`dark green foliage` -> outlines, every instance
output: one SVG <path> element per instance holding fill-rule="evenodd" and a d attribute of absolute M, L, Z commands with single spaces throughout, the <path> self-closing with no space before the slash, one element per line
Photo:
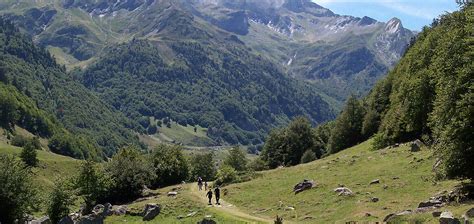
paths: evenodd
<path fill-rule="evenodd" d="M 68 133 L 58 133 L 51 137 L 48 145 L 50 150 L 56 153 L 69 156 L 76 158 L 83 159 L 87 159 L 98 160 L 103 156 L 98 151 L 95 146 L 88 141 L 86 137 L 79 135 L 74 136 Z"/>
<path fill-rule="evenodd" d="M 111 187 L 112 183 L 110 179 L 106 174 L 104 169 L 97 164 L 92 161 L 84 161 L 79 171 L 79 175 L 75 181 L 75 186 L 78 191 L 78 195 L 84 200 L 85 206 L 83 212 L 85 214 L 89 214 L 94 206 L 99 203 L 103 201 L 111 193 L 109 191 Z"/>
<path fill-rule="evenodd" d="M 430 115 L 429 122 L 429 126 L 433 132 L 433 137 L 437 143 L 435 148 L 439 155 L 443 159 L 444 169 L 448 177 L 455 178 L 466 178 L 474 180 L 474 80 L 473 76 L 474 72 L 474 66 L 473 62 L 474 54 L 474 6 L 471 2 L 469 6 L 466 4 L 461 12 L 456 12 L 448 16 L 441 18 L 439 27 L 434 28 L 434 32 L 441 32 L 432 38 L 437 38 L 437 57 L 433 58 L 431 67 L 435 67 L 437 72 L 436 97 L 433 103 L 433 110 Z"/>
<path fill-rule="evenodd" d="M 65 69 L 57 64 L 47 51 L 35 46 L 32 41 L 22 34 L 9 23 L 0 19 L 0 65 L 3 69 L 7 81 L 22 93 L 34 100 L 34 104 L 27 100 L 21 100 L 17 93 L 1 84 L 0 95 L 3 99 L 5 95 L 11 95 L 7 99 L 11 108 L 11 102 L 18 101 L 17 107 L 21 110 L 16 115 L 18 124 L 33 133 L 49 137 L 55 133 L 53 121 L 40 112 L 35 111 L 34 105 L 54 116 L 72 133 L 85 135 L 88 142 L 91 142 L 100 149 L 104 150 L 107 155 L 111 155 L 116 149 L 125 144 L 132 142 L 138 145 L 138 139 L 127 129 L 138 127 L 135 123 L 131 122 L 119 113 L 115 112 L 111 107 L 104 103 L 79 83 L 73 80 L 72 76 L 66 73 Z M 12 123 L 11 109 L 7 109 L 5 117 Z M 7 125 L 3 120 L 1 125 Z M 66 152 L 73 155 L 78 153 Z M 3 114 L 4 109 L 0 109 Z"/>
<path fill-rule="evenodd" d="M 258 157 L 249 162 L 248 166 L 249 170 L 254 171 L 259 171 L 268 170 L 269 168 L 265 161 L 260 157 Z"/>
<path fill-rule="evenodd" d="M 28 138 L 22 135 L 16 134 L 18 135 L 13 136 L 13 138 L 11 140 L 11 145 L 19 147 L 23 147 L 28 142 Z"/>
<path fill-rule="evenodd" d="M 182 41 L 172 42 L 165 46 L 161 43 L 139 40 L 135 40 L 127 44 L 120 45 L 112 49 L 100 60 L 85 71 L 81 78 L 84 85 L 95 91 L 106 101 L 136 121 L 141 121 L 143 116 L 163 119 L 164 125 L 169 126 L 169 118 L 180 124 L 198 125 L 208 128 L 208 136 L 218 141 L 231 143 L 254 144 L 261 143 L 267 131 L 277 125 L 285 124 L 289 119 L 299 115 L 305 115 L 314 123 L 319 123 L 334 117 L 331 108 L 318 94 L 314 86 L 302 83 L 289 78 L 263 57 L 255 55 L 238 45 L 231 44 L 223 46 Z M 163 47 L 172 50 L 173 54 L 162 52 Z"/>
<path fill-rule="evenodd" d="M 216 175 L 217 170 L 216 169 L 216 165 L 214 159 L 214 155 L 211 153 L 207 153 L 203 154 L 198 154 L 194 155 L 191 159 L 191 178 L 196 181 L 198 177 L 201 177 L 203 180 L 208 181 L 214 180 Z"/>
<path fill-rule="evenodd" d="M 24 163 L 28 166 L 32 167 L 36 167 L 38 164 L 37 154 L 36 150 L 41 150 L 41 147 L 38 139 L 36 138 L 34 138 L 30 140 L 26 142 L 26 143 L 23 147 L 20 157 Z"/>
<path fill-rule="evenodd" d="M 366 113 L 359 109 L 353 110 L 351 117 L 347 112 L 349 108 L 359 108 L 358 103 L 353 100 L 349 101 L 343 113 L 337 118 L 329 144 L 332 153 L 353 145 L 359 141 L 369 138 L 375 133 L 373 147 L 379 149 L 395 143 L 410 141 L 416 139 L 422 139 L 427 143 L 433 143 L 438 156 L 442 159 L 445 173 L 448 177 L 474 179 L 474 137 L 473 133 L 474 119 L 474 90 L 474 66 L 472 58 L 474 58 L 473 38 L 474 34 L 474 8 L 473 4 L 466 4 L 460 11 L 444 15 L 434 21 L 431 27 L 425 27 L 411 46 L 399 63 L 389 74 L 387 78 L 378 83 L 365 99 Z M 359 122 L 362 115 L 363 123 Z"/>
<path fill-rule="evenodd" d="M 13 223 L 17 219 L 21 220 L 24 215 L 32 211 L 36 202 L 37 196 L 36 198 L 37 193 L 33 181 L 31 170 L 25 168 L 25 164 L 11 156 L 0 155 L 0 223 Z"/>
<path fill-rule="evenodd" d="M 239 171 L 244 171 L 248 168 L 247 167 L 248 160 L 246 156 L 246 153 L 238 147 L 233 147 L 235 148 L 230 149 L 228 154 L 225 158 L 223 162 L 224 165 L 227 166 L 232 167 L 234 170 Z"/>
<path fill-rule="evenodd" d="M 0 126 L 8 130 L 13 131 L 13 125 L 17 125 L 22 127 L 34 134 L 46 137 L 50 137 L 54 133 L 61 130 L 61 127 L 55 119 L 51 118 L 47 113 L 39 109 L 31 99 L 18 91 L 14 86 L 0 82 L 0 104 Z"/>
<path fill-rule="evenodd" d="M 238 181 L 239 177 L 236 170 L 233 167 L 225 165 L 223 166 L 221 166 L 217 172 L 215 184 L 219 186 L 223 186 L 221 185 L 233 183 Z"/>
<path fill-rule="evenodd" d="M 156 134 L 158 130 L 157 126 L 153 124 L 149 126 L 148 125 L 147 133 L 150 135 Z"/>
<path fill-rule="evenodd" d="M 372 109 L 369 109 L 365 114 L 363 118 L 362 128 L 361 133 L 364 137 L 365 138 L 369 138 L 376 133 L 377 133 L 379 125 L 380 125 L 380 116 L 378 112 Z"/>
<path fill-rule="evenodd" d="M 302 156 L 301 159 L 301 163 L 308 163 L 313 161 L 317 159 L 317 157 L 315 153 L 311 150 L 307 150 Z"/>
<path fill-rule="evenodd" d="M 352 95 L 348 100 L 346 105 L 342 112 L 336 120 L 334 124 L 334 128 L 332 129 L 330 138 L 328 143 L 329 153 L 335 153 L 346 148 L 356 144 L 363 140 L 362 129 L 362 123 L 364 115 L 364 109 L 361 104 L 359 100 Z"/>
<path fill-rule="evenodd" d="M 321 154 L 319 155 L 328 153 L 329 150 L 328 147 L 329 140 L 331 136 L 331 132 L 334 127 L 335 122 L 333 121 L 332 121 L 318 126 L 314 129 L 315 145 L 315 151 L 320 153 Z"/>
<path fill-rule="evenodd" d="M 280 129 L 276 129 L 271 132 L 265 143 L 262 153 L 262 157 L 272 169 L 281 165 L 288 166 L 300 164 L 303 153 L 309 150 L 315 152 L 317 157 L 321 157 L 321 152 L 316 147 L 315 137 L 309 120 L 303 117 L 299 117 L 294 120 L 286 127 Z"/>
<path fill-rule="evenodd" d="M 184 156 L 182 152 L 183 148 L 179 146 L 166 145 L 163 144 L 156 147 L 149 156 L 152 165 L 156 176 L 152 181 L 152 187 L 160 187 L 172 185 L 181 183 L 183 181 L 187 180 L 190 171 L 188 161 Z"/>
<path fill-rule="evenodd" d="M 55 182 L 54 186 L 48 197 L 47 204 L 46 213 L 50 218 L 52 223 L 57 223 L 64 217 L 70 214 L 70 210 L 71 206 L 73 206 L 76 199 L 75 196 L 75 192 L 72 185 L 70 181 L 58 178 Z"/>
<path fill-rule="evenodd" d="M 111 161 L 106 164 L 106 170 L 111 179 L 113 184 L 109 190 L 109 202 L 121 202 L 133 200 L 141 196 L 144 186 L 149 186 L 154 177 L 152 166 L 140 152 L 137 148 L 129 146 L 120 150 L 119 152 L 112 157 Z"/>
<path fill-rule="evenodd" d="M 17 119 L 17 106 L 14 101 L 14 100 L 11 96 L 2 94 L 0 104 L 0 126 L 7 129 L 7 130 L 12 128 L 12 126 Z"/>

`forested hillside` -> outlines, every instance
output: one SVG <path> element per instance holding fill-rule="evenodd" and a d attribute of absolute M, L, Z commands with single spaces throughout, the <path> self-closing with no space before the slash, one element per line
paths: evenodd
<path fill-rule="evenodd" d="M 273 167 L 281 165 L 295 165 L 303 161 L 303 154 L 312 153 L 313 160 L 324 154 L 332 154 L 374 137 L 373 149 L 380 149 L 398 143 L 412 141 L 418 139 L 429 145 L 433 146 L 444 165 L 444 170 L 449 177 L 473 178 L 474 144 L 474 78 L 474 6 L 465 4 L 460 11 L 444 15 L 434 21 L 430 27 L 425 27 L 401 60 L 389 74 L 374 87 L 368 96 L 359 101 L 356 97 L 350 97 L 342 111 L 335 120 L 317 127 L 309 138 L 310 127 L 306 120 L 297 119 L 286 128 L 272 132 L 266 142 L 263 153 L 263 159 Z M 300 147 L 287 147 L 292 144 Z"/>
<path fill-rule="evenodd" d="M 333 107 L 319 95 L 314 86 L 290 79 L 276 67 L 263 57 L 255 55 L 240 45 L 230 43 L 225 45 L 214 43 L 203 44 L 187 41 L 168 42 L 135 40 L 129 43 L 120 45 L 106 52 L 102 59 L 85 70 L 80 76 L 84 85 L 99 94 L 101 98 L 136 121 L 147 120 L 151 117 L 162 119 L 168 117 L 181 124 L 198 125 L 208 128 L 208 136 L 218 141 L 234 144 L 260 144 L 270 128 L 286 123 L 294 116 L 304 115 L 310 118 L 313 123 L 321 123 L 334 117 Z M 142 122 L 147 126 L 150 122 Z"/>
<path fill-rule="evenodd" d="M 55 118 L 68 130 L 76 135 L 76 139 L 81 138 L 99 148 L 103 150 L 105 154 L 110 155 L 120 146 L 130 143 L 138 144 L 138 139 L 129 131 L 137 126 L 122 115 L 106 104 L 67 74 L 64 67 L 57 65 L 54 59 L 45 50 L 35 46 L 30 39 L 23 35 L 8 22 L 0 20 L 0 76 L 3 83 L 16 87 L 21 93 L 34 100 L 34 104 L 49 114 L 47 117 Z M 73 153 L 67 142 L 68 136 L 56 136 L 58 148 L 56 152 L 81 158 L 87 157 L 87 155 Z M 38 132 L 44 130 L 38 125 L 32 125 L 33 132 L 40 134 L 52 134 L 52 132 L 46 133 Z M 45 123 L 47 120 L 41 118 L 36 121 Z M 20 124 L 27 121 L 21 120 Z"/>

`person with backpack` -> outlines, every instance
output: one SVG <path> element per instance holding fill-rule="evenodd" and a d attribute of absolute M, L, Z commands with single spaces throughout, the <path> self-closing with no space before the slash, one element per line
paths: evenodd
<path fill-rule="evenodd" d="M 202 190 L 203 182 L 203 181 L 201 177 L 198 177 L 197 183 L 198 181 L 198 188 L 200 192 Z"/>
<path fill-rule="evenodd" d="M 211 189 L 209 189 L 209 190 L 206 195 L 207 195 L 208 199 L 209 199 L 209 203 L 207 204 L 212 205 L 212 200 L 211 202 L 213 193 Z"/>
<path fill-rule="evenodd" d="M 214 191 L 215 196 L 216 200 L 216 204 L 219 205 L 221 204 L 219 203 L 220 197 L 220 190 L 219 186 L 217 186 Z"/>

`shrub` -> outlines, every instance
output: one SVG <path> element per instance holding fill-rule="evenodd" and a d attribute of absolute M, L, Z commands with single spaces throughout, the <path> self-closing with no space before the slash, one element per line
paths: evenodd
<path fill-rule="evenodd" d="M 135 199 L 140 196 L 144 187 L 149 185 L 155 176 L 152 169 L 152 166 L 136 148 L 132 147 L 127 147 L 122 149 L 116 154 L 106 166 L 107 173 L 109 174 L 113 184 L 110 190 L 110 195 L 109 200 L 112 202 L 122 202 Z"/>
<path fill-rule="evenodd" d="M 93 207 L 97 204 L 103 201 L 107 198 L 112 184 L 111 180 L 106 174 L 104 170 L 99 165 L 92 161 L 84 161 L 79 171 L 79 175 L 75 181 L 75 184 L 74 184 L 78 191 L 78 195 L 81 196 L 84 201 L 85 205 L 83 213 L 86 214 L 90 213 Z"/>
<path fill-rule="evenodd" d="M 236 170 L 232 167 L 224 165 L 217 171 L 216 179 L 215 183 L 220 186 L 220 185 L 233 183 L 238 181 L 239 178 Z"/>
<path fill-rule="evenodd" d="M 26 142 L 27 144 L 28 138 L 25 137 L 21 135 L 16 134 L 18 135 L 16 135 L 12 138 L 11 143 L 14 146 L 21 147 L 25 146 Z"/>
<path fill-rule="evenodd" d="M 243 171 L 247 169 L 247 166 L 248 160 L 246 156 L 246 153 L 238 147 L 233 147 L 235 148 L 230 149 L 229 153 L 225 158 L 223 164 L 227 166 L 229 166 L 233 168 L 237 171 Z"/>
<path fill-rule="evenodd" d="M 316 154 L 311 150 L 307 150 L 303 155 L 301 158 L 301 163 L 308 163 L 313 161 L 317 159 Z"/>
<path fill-rule="evenodd" d="M 207 153 L 203 154 L 199 154 L 195 155 L 191 158 L 191 164 L 192 168 L 191 173 L 191 178 L 196 179 L 200 176 L 203 180 L 210 181 L 215 179 L 216 171 L 217 173 L 216 168 L 214 160 L 214 155 L 211 153 Z"/>
<path fill-rule="evenodd" d="M 21 220 L 25 214 L 31 212 L 34 208 L 34 206 L 37 202 L 37 192 L 34 187 L 32 174 L 30 169 L 25 169 L 25 164 L 11 156 L 0 155 L 0 223 L 13 223 L 17 219 Z"/>
<path fill-rule="evenodd" d="M 259 157 L 249 162 L 248 166 L 250 170 L 257 171 L 259 171 L 268 170 L 269 168 L 265 161 Z"/>
<path fill-rule="evenodd" d="M 47 213 L 53 223 L 57 223 L 64 217 L 70 213 L 70 207 L 74 204 L 75 198 L 75 193 L 72 186 L 70 181 L 65 180 L 61 179 L 57 179 L 53 188 L 51 192 L 48 197 L 47 206 Z"/>
<path fill-rule="evenodd" d="M 156 175 L 152 182 L 152 187 L 159 187 L 177 184 L 187 179 L 189 175 L 189 165 L 187 160 L 184 156 L 182 152 L 182 147 L 178 146 L 172 146 L 161 144 L 153 150 L 153 152 L 149 155 L 151 163 L 153 166 L 155 175 Z"/>
<path fill-rule="evenodd" d="M 36 143 L 37 139 L 36 140 L 32 139 L 27 142 L 23 148 L 22 152 L 21 152 L 20 156 L 22 160 L 27 166 L 34 167 L 38 165 L 37 153 L 36 150 L 40 149 L 39 145 L 40 144 Z"/>

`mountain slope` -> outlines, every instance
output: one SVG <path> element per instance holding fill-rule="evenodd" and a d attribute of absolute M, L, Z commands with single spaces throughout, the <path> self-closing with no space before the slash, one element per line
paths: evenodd
<path fill-rule="evenodd" d="M 33 36 L 38 43 L 49 48 L 63 62 L 69 65 L 85 66 L 101 52 L 112 44 L 129 41 L 134 38 L 181 40 L 194 39 L 199 42 L 204 43 L 218 39 L 222 41 L 238 41 L 255 50 L 289 72 L 290 76 L 309 81 L 314 81 L 327 94 L 343 102 L 347 95 L 351 93 L 363 94 L 398 61 L 414 33 L 404 28 L 399 20 L 395 18 L 384 24 L 368 17 L 359 18 L 338 15 L 308 0 L 242 0 L 238 1 L 224 0 L 157 0 L 109 1 L 101 0 L 93 1 L 79 0 L 61 1 L 57 0 L 37 1 L 7 1 L 0 13 L 13 20 Z M 322 61 L 318 58 L 332 58 L 339 60 Z M 362 66 L 357 64 L 361 59 L 368 62 Z M 179 18 L 181 25 L 172 24 Z M 351 44 L 354 39 L 358 44 Z M 233 37 L 227 39 L 222 36 Z M 358 54 L 361 50 L 365 54 Z M 337 57 L 333 55 L 338 51 Z"/>
<path fill-rule="evenodd" d="M 247 45 L 273 59 L 275 63 L 280 65 L 288 70 L 290 74 L 297 78 L 317 83 L 326 93 L 343 101 L 351 93 L 364 95 L 376 81 L 386 73 L 400 58 L 414 33 L 404 28 L 400 20 L 395 18 L 385 23 L 380 22 L 368 17 L 359 18 L 338 15 L 308 0 L 260 1 L 253 0 L 239 1 L 229 1 L 225 0 L 217 1 L 194 0 L 195 14 L 227 31 L 234 33 Z"/>
<path fill-rule="evenodd" d="M 137 139 L 129 129 L 134 127 L 134 124 L 118 113 L 79 83 L 75 81 L 66 73 L 64 68 L 57 65 L 53 58 L 44 50 L 35 46 L 31 41 L 7 22 L 0 20 L 0 67 L 2 71 L 3 81 L 14 86 L 21 92 L 35 101 L 39 108 L 46 111 L 62 123 L 66 129 L 75 134 L 80 134 L 99 147 L 108 155 L 112 153 L 120 146 L 129 143 L 138 143 Z"/>
<path fill-rule="evenodd" d="M 141 40 L 137 40 L 121 45 L 107 52 L 107 57 L 90 66 L 83 74 L 82 79 L 84 85 L 98 93 L 105 100 L 128 116 L 136 120 L 146 117 L 164 118 L 169 117 L 181 124 L 199 125 L 208 128 L 208 136 L 223 143 L 260 144 L 269 129 L 285 123 L 292 117 L 302 115 L 310 117 L 314 123 L 320 123 L 332 118 L 334 114 L 332 108 L 316 91 L 312 86 L 288 78 L 264 58 L 254 55 L 239 44 L 229 44 L 225 46 L 215 44 L 207 45 L 191 42 L 153 42 Z"/>
<path fill-rule="evenodd" d="M 404 145 L 398 148 L 375 151 L 370 150 L 372 144 L 368 141 L 354 147 L 311 163 L 301 165 L 262 172 L 260 177 L 247 182 L 227 186 L 223 190 L 228 192 L 224 199 L 247 212 L 264 217 L 270 217 L 281 216 L 286 221 L 298 223 L 343 223 L 353 221 L 362 223 L 371 222 L 381 222 L 387 214 L 400 212 L 408 209 L 415 210 L 420 202 L 425 201 L 439 192 L 445 190 L 450 190 L 459 182 L 455 181 L 443 181 L 432 184 L 432 165 L 434 161 L 431 150 L 424 148 L 419 152 L 410 152 L 409 147 Z M 316 181 L 316 187 L 307 190 L 295 195 L 292 191 L 294 186 L 305 179 Z M 455 215 L 458 217 L 469 209 L 469 205 L 452 205 L 454 206 L 438 209 L 442 211 L 455 209 L 460 212 Z M 350 196 L 340 196 L 333 190 L 341 185 L 351 189 L 354 194 Z M 379 179 L 380 184 L 369 184 L 372 180 Z M 379 198 L 378 202 L 371 202 L 374 197 Z"/>

